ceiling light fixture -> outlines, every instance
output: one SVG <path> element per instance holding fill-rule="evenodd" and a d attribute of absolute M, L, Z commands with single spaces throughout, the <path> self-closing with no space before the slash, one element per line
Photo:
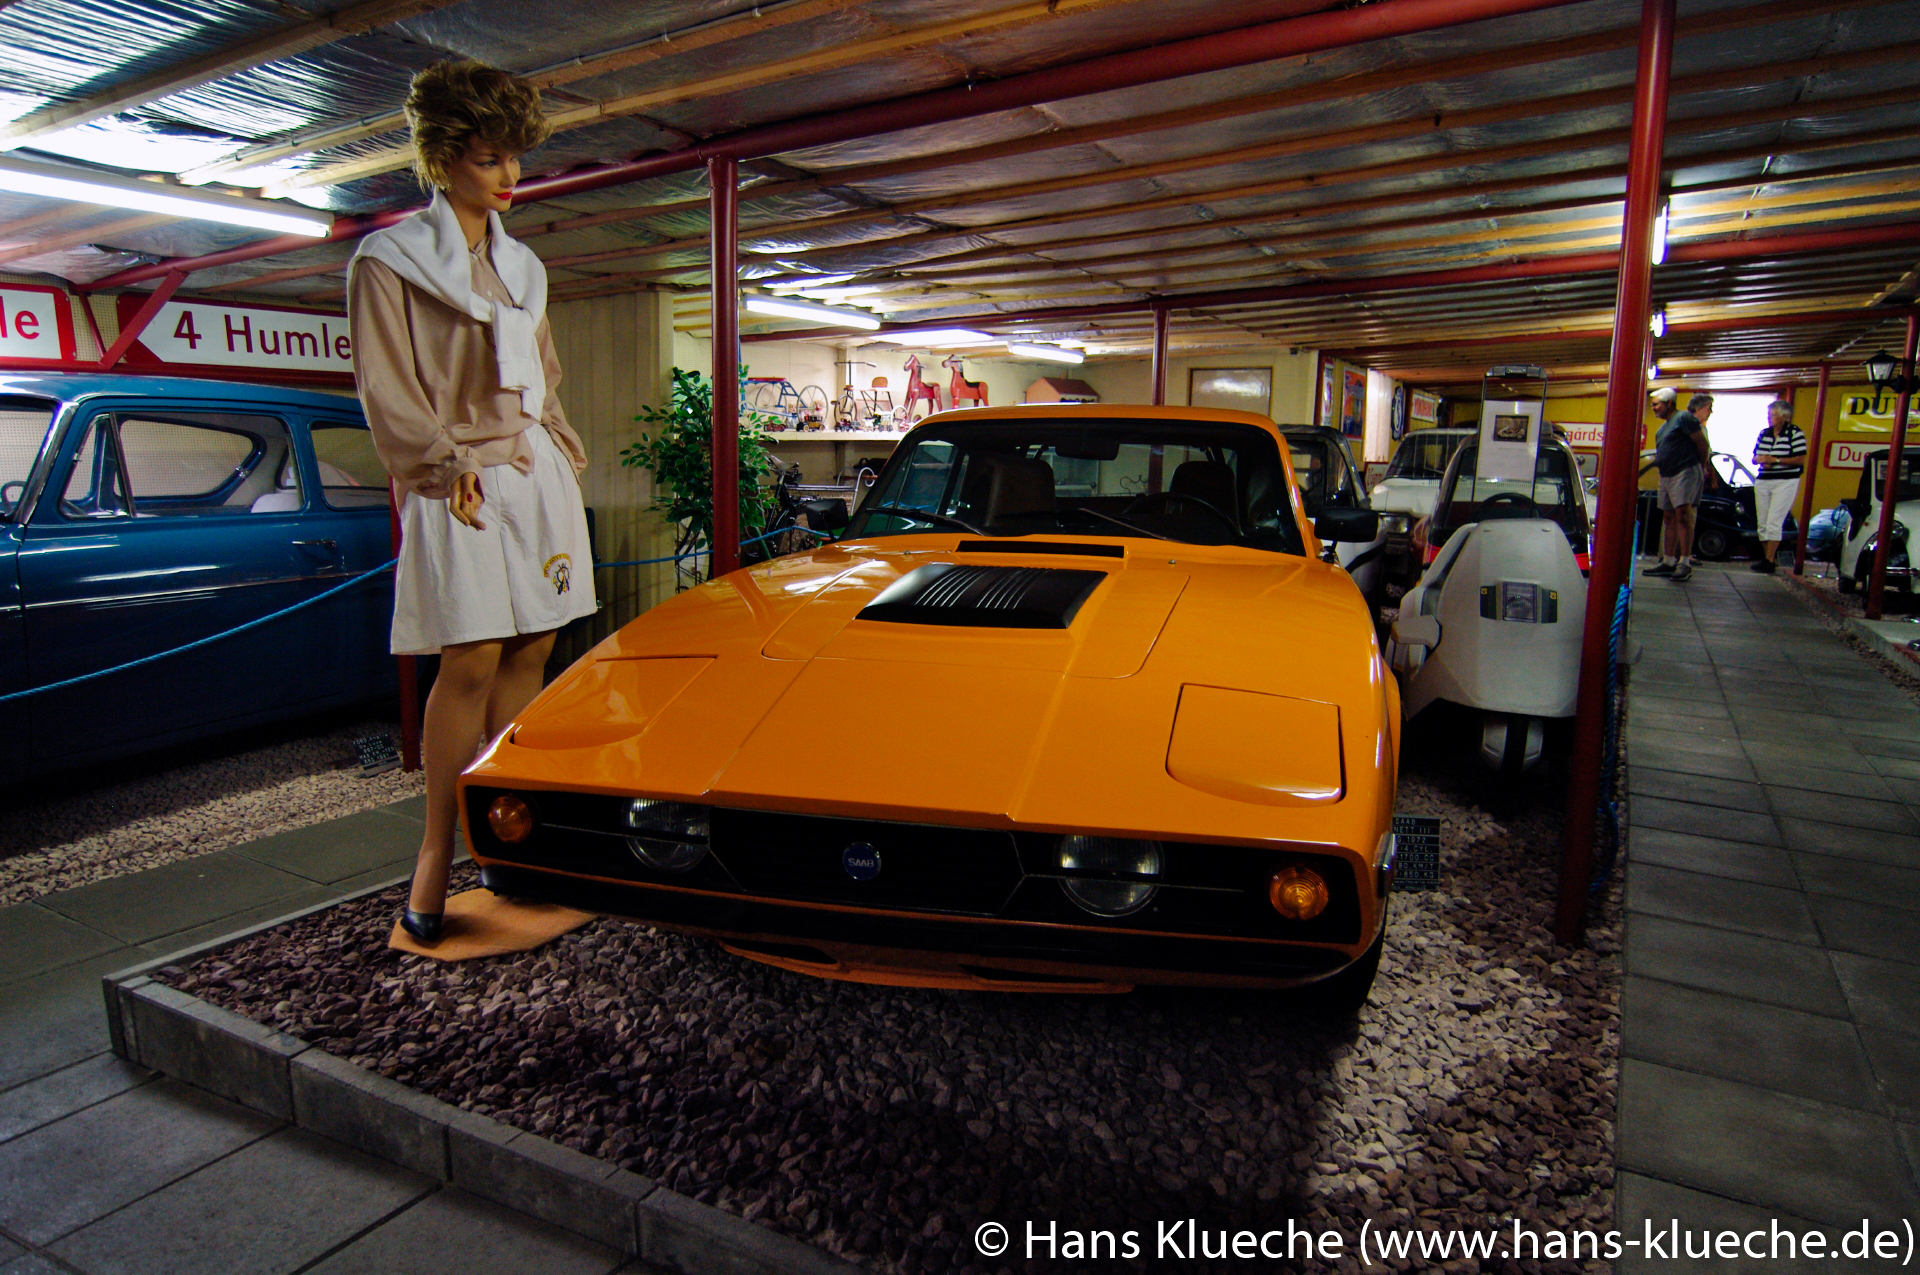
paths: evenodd
<path fill-rule="evenodd" d="M 796 319 L 821 321 L 840 326 L 870 331 L 880 328 L 880 320 L 869 314 L 793 300 L 774 298 L 754 295 L 744 298 L 744 308 L 752 312 Z"/>
<path fill-rule="evenodd" d="M 1667 318 L 1665 309 L 1653 311 L 1650 316 L 1649 329 L 1654 338 L 1664 338 L 1667 332 Z"/>
<path fill-rule="evenodd" d="M 1656 215 L 1653 227 L 1653 239 L 1651 261 L 1653 265 L 1662 265 L 1666 259 L 1670 224 L 1670 202 L 1663 201 Z"/>
<path fill-rule="evenodd" d="M 182 218 L 231 224 L 250 228 L 320 238 L 328 237 L 332 228 L 332 215 L 291 205 L 194 190 L 108 174 L 36 164 L 8 157 L 0 159 L 0 186 L 13 193 L 123 208 Z"/>
<path fill-rule="evenodd" d="M 971 329 L 926 329 L 918 332 L 879 334 L 876 339 L 901 346 L 928 348 L 988 344 L 993 343 L 998 339 Z"/>
<path fill-rule="evenodd" d="M 1032 344 L 1008 341 L 1007 348 L 1010 354 L 1037 360 L 1069 364 L 1079 364 L 1085 362 L 1085 356 L 1082 352 L 1057 346 Z"/>

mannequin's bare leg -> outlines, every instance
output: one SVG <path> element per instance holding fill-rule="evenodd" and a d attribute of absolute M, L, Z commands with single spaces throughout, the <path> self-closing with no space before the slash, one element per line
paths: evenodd
<path fill-rule="evenodd" d="M 486 714 L 486 738 L 491 740 L 508 725 L 544 686 L 544 670 L 557 636 L 557 630 L 534 634 L 517 635 L 502 640 L 499 667 L 494 676 Z"/>
<path fill-rule="evenodd" d="M 457 824 L 457 777 L 473 759 L 486 731 L 489 704 L 502 663 L 503 642 L 497 639 L 443 647 L 439 671 L 427 702 L 424 725 L 424 765 L 427 782 L 427 809 L 425 833 L 417 861 L 408 907 L 414 911 L 432 914 L 443 912 L 451 857 L 451 840 Z"/>

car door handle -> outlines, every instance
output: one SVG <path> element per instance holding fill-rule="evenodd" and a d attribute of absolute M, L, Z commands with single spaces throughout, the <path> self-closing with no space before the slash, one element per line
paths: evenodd
<path fill-rule="evenodd" d="M 297 539 L 292 541 L 292 545 L 303 546 L 321 546 L 336 553 L 340 550 L 337 541 L 331 538 L 323 539 Z"/>

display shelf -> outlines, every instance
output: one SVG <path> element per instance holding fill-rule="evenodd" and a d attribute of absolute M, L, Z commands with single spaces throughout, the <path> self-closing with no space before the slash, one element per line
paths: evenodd
<path fill-rule="evenodd" d="M 814 431 L 768 431 L 766 436 L 771 442 L 897 442 L 906 436 L 903 432 L 865 430 L 847 431 L 827 429 Z"/>

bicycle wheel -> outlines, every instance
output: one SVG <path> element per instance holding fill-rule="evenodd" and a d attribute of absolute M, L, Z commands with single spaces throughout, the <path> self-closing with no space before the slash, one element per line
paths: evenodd
<path fill-rule="evenodd" d="M 741 402 L 745 409 L 763 413 L 771 413 L 775 410 L 778 400 L 778 386 L 762 381 L 748 381 L 743 387 Z"/>
<path fill-rule="evenodd" d="M 856 427 L 861 418 L 857 392 L 849 385 L 843 389 L 833 408 L 832 424 L 835 429 L 850 429 Z"/>
<path fill-rule="evenodd" d="M 807 385 L 798 391 L 800 425 L 804 428 L 823 428 L 827 422 L 829 411 L 829 400 L 823 389 L 817 385 Z"/>

